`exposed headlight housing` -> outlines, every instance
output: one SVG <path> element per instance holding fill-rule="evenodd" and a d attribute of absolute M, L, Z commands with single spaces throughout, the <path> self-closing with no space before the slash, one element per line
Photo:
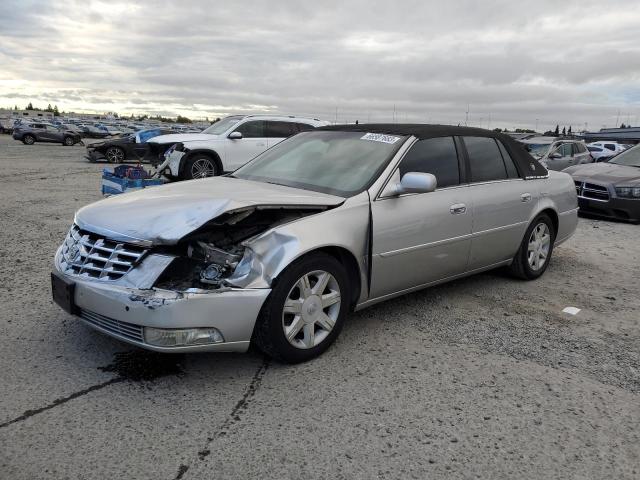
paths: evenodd
<path fill-rule="evenodd" d="M 223 343 L 224 339 L 221 333 L 215 328 L 168 329 L 161 329 L 150 327 L 144 327 L 144 336 L 145 342 L 153 346 L 166 347 L 175 347 Z"/>
<path fill-rule="evenodd" d="M 617 196 L 621 198 L 625 198 L 640 199 L 640 186 L 621 186 L 615 188 Z"/>

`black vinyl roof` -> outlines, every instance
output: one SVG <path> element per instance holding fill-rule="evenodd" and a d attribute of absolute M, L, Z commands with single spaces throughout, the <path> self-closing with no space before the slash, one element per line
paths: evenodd
<path fill-rule="evenodd" d="M 348 125 L 335 125 L 320 127 L 315 130 L 339 131 L 372 133 L 407 136 L 414 136 L 421 140 L 447 136 L 469 136 L 494 138 L 501 141 L 514 161 L 522 177 L 527 178 L 546 176 L 549 172 L 525 150 L 524 146 L 508 135 L 493 131 L 479 128 L 446 125 L 414 124 L 350 124 Z"/>

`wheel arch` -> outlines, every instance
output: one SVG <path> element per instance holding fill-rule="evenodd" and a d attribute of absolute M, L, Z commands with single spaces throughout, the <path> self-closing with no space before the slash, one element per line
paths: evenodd
<path fill-rule="evenodd" d="M 205 155 L 209 157 L 215 162 L 220 174 L 224 171 L 220 155 L 214 150 L 208 149 L 200 148 L 198 149 L 188 150 L 185 154 L 180 160 L 180 164 L 178 172 L 180 177 L 183 175 L 186 162 L 192 157 L 197 154 L 201 154 Z"/>

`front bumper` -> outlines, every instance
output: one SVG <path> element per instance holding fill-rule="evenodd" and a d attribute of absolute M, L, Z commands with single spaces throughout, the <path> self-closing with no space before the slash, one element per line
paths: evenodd
<path fill-rule="evenodd" d="M 169 154 L 168 159 L 169 160 L 168 167 L 173 177 L 178 177 L 180 170 L 180 165 L 183 155 L 184 157 L 184 152 L 174 150 Z"/>
<path fill-rule="evenodd" d="M 271 289 L 244 289 L 230 288 L 215 290 L 198 290 L 194 292 L 178 292 L 153 288 L 143 289 L 103 281 L 83 279 L 77 276 L 63 274 L 56 261 L 55 273 L 75 283 L 74 302 L 78 316 L 84 323 L 101 332 L 125 342 L 150 350 L 173 353 L 202 351 L 243 352 L 248 349 L 256 319 Z M 146 343 L 144 336 L 144 327 L 165 329 L 216 328 L 224 338 L 224 343 L 170 347 L 162 347 Z"/>
<path fill-rule="evenodd" d="M 612 197 L 606 201 L 596 200 L 582 197 L 578 197 L 579 208 L 581 213 L 596 216 L 609 218 L 637 223 L 640 222 L 640 200 L 634 199 L 627 199 Z"/>
<path fill-rule="evenodd" d="M 91 162 L 95 162 L 103 160 L 107 160 L 103 153 L 96 150 L 92 148 L 87 148 L 87 152 L 86 153 L 85 158 Z"/>

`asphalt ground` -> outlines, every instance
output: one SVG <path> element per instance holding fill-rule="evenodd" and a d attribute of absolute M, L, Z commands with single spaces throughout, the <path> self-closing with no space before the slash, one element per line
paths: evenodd
<path fill-rule="evenodd" d="M 294 366 L 273 363 L 254 350 L 246 354 L 152 355 L 94 332 L 51 302 L 49 274 L 54 252 L 63 239 L 78 208 L 100 198 L 100 166 L 83 160 L 84 147 L 40 144 L 27 146 L 0 135 L 0 403 L 0 479 L 228 479 L 267 478 L 290 479 L 417 478 L 640 479 L 640 226 L 581 218 L 575 237 L 555 250 L 552 263 L 542 279 L 530 282 L 517 281 L 497 270 L 398 298 L 351 315 L 337 342 L 320 359 Z M 575 317 L 561 312 L 567 305 L 582 309 Z"/>

